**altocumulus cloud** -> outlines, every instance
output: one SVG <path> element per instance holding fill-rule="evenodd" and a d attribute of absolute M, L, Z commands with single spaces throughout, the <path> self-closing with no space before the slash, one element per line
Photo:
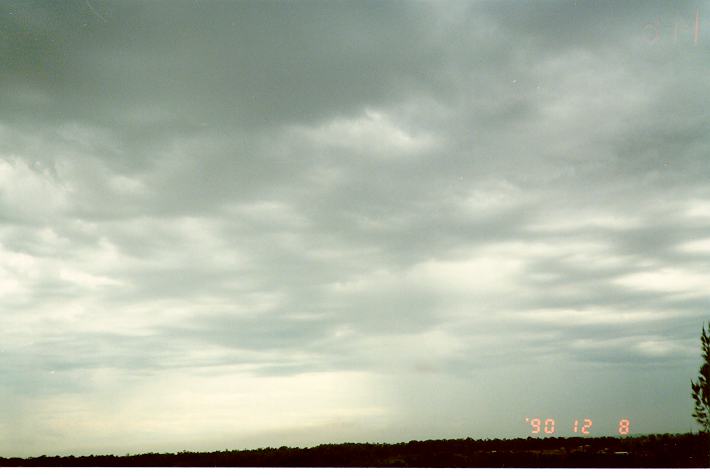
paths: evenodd
<path fill-rule="evenodd" d="M 121 2 L 4 2 L 0 9 L 0 311 L 1 325 L 0 454 L 13 455 L 155 451 L 314 444 L 331 441 L 395 441 L 415 438 L 520 436 L 525 434 L 524 416 L 594 417 L 600 432 L 614 433 L 617 418 L 630 417 L 638 432 L 686 431 L 692 422 L 687 382 L 698 366 L 697 332 L 708 311 L 710 276 L 710 185 L 708 119 L 707 2 L 675 2 L 664 7 L 644 2 Z M 700 37 L 692 29 L 698 14 Z"/>

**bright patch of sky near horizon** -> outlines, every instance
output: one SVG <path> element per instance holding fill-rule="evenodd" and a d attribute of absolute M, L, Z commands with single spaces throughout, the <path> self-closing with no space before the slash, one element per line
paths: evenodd
<path fill-rule="evenodd" d="M 52 2 L 11 1 L 0 4 L 0 240 L 0 456 L 225 449 L 354 441 L 403 441 L 435 438 L 528 436 L 524 417 L 554 417 L 569 435 L 573 419 L 594 418 L 594 434 L 615 434 L 619 418 L 630 418 L 633 432 L 684 432 L 694 428 L 689 383 L 700 365 L 699 331 L 710 314 L 710 92 L 710 2 L 438 1 L 434 2 L 78 1 Z"/>

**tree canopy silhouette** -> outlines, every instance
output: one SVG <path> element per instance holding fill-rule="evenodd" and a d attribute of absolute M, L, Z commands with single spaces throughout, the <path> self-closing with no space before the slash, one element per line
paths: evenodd
<path fill-rule="evenodd" d="M 693 416 L 701 426 L 703 432 L 710 433 L 710 324 L 709 322 L 707 333 L 704 325 L 702 329 L 701 342 L 703 357 L 703 363 L 699 372 L 699 377 L 697 382 L 691 380 L 692 396 L 695 403 L 694 408 Z"/>

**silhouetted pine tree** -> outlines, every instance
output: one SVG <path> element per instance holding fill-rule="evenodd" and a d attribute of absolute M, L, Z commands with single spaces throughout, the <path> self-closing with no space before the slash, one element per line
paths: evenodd
<path fill-rule="evenodd" d="M 691 380 L 692 396 L 695 403 L 694 408 L 693 416 L 702 428 L 701 432 L 710 433 L 710 324 L 708 324 L 708 329 L 707 334 L 705 327 L 702 328 L 701 343 L 703 355 L 703 363 L 699 372 L 699 377 L 697 383 Z"/>

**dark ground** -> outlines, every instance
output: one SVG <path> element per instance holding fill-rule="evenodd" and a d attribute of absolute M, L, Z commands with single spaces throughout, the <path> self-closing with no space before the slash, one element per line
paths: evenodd
<path fill-rule="evenodd" d="M 566 438 L 535 438 L 503 440 L 477 440 L 469 439 L 413 441 L 395 444 L 351 443 L 321 445 L 310 448 L 292 448 L 286 447 L 204 453 L 188 452 L 118 456 L 107 455 L 74 457 L 44 456 L 28 458 L 0 458 L 0 466 L 102 466 L 223 467 L 255 466 L 274 467 L 517 467 L 664 468 L 697 468 L 710 467 L 710 434 L 664 434 L 626 437 Z"/>

